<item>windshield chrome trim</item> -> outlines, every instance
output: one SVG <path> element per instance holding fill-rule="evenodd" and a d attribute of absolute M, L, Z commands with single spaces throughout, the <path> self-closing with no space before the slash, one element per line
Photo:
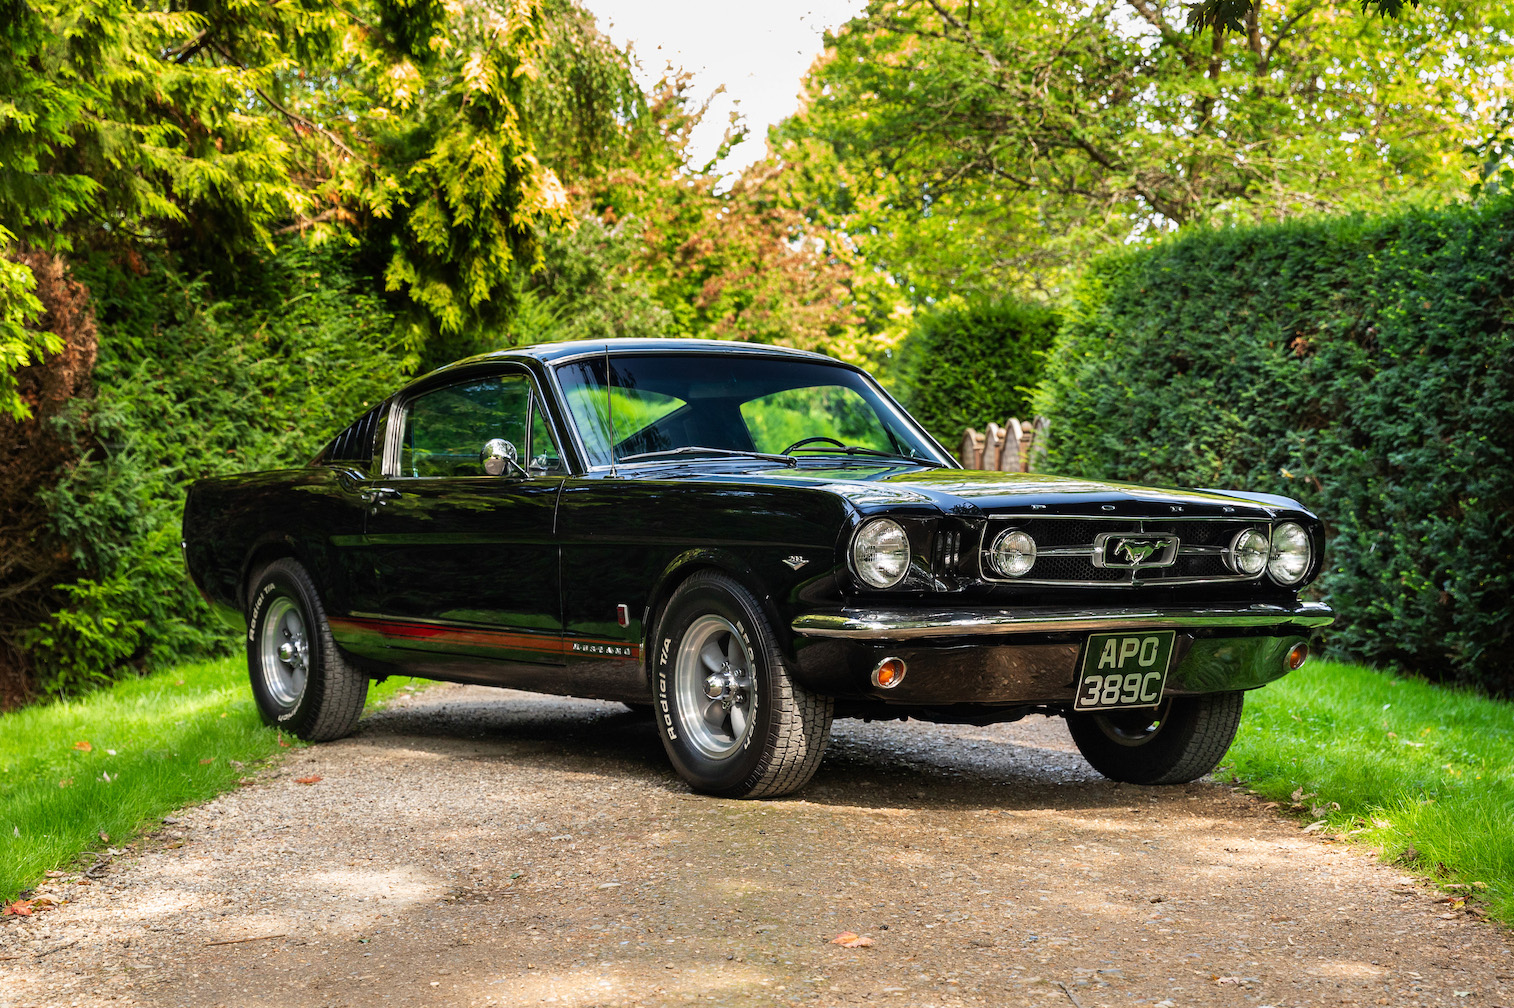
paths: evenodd
<path fill-rule="evenodd" d="M 799 616 L 790 624 L 795 633 L 811 637 L 892 641 L 964 636 L 1008 636 L 1020 634 L 1137 630 L 1157 628 L 1199 629 L 1250 628 L 1319 628 L 1334 623 L 1334 611 L 1325 603 L 1307 602 L 1293 605 L 1257 604 L 1228 607 L 1156 608 L 1096 608 L 1074 609 L 1028 608 L 1013 610 L 994 608 L 925 611 L 902 609 L 848 609 L 833 613 L 812 613 Z"/>

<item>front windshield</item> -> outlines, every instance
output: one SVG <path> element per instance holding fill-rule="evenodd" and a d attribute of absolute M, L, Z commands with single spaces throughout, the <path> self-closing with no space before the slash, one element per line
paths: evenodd
<path fill-rule="evenodd" d="M 864 452 L 940 463 L 944 460 L 918 428 L 889 403 L 868 379 L 851 369 L 814 361 L 729 355 L 648 353 L 610 357 L 610 380 L 606 382 L 606 359 L 598 356 L 560 365 L 557 371 L 571 414 L 593 465 L 610 465 L 612 440 L 614 461 L 687 449 L 775 454 L 793 451 L 805 456 Z"/>

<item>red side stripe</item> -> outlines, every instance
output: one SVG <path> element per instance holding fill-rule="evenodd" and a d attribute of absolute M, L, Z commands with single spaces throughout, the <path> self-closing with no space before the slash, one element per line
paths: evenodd
<path fill-rule="evenodd" d="M 634 659 L 640 658 L 641 646 L 622 641 L 594 638 L 580 638 L 564 639 L 526 633 L 446 626 L 430 623 L 378 619 L 366 617 L 330 617 L 329 622 L 335 627 L 352 631 L 376 632 L 385 637 L 403 640 L 430 641 L 527 651 L 543 654 L 572 654 L 593 653 L 615 658 Z"/>

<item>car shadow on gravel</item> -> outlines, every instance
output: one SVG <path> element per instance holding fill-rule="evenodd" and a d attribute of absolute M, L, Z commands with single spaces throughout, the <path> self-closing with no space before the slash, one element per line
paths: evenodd
<path fill-rule="evenodd" d="M 787 798 L 819 805 L 882 807 L 918 810 L 1039 809 L 1096 810 L 1216 787 L 1201 783 L 1184 787 L 1140 787 L 1107 781 L 1089 766 L 1072 745 L 1060 719 L 1034 718 L 1013 724 L 982 727 L 837 720 L 825 759 L 811 783 Z M 496 760 L 659 785 L 671 791 L 688 791 L 666 760 L 649 713 L 629 710 L 617 703 L 554 697 L 503 690 L 479 694 L 425 698 L 366 717 L 355 740 L 362 744 L 428 750 L 443 758 Z"/>
<path fill-rule="evenodd" d="M 683 787 L 671 773 L 649 715 L 617 703 L 549 697 L 500 690 L 497 699 L 486 696 L 413 703 L 383 710 L 362 720 L 355 741 L 370 745 L 434 751 L 437 755 L 499 758 L 535 765 L 546 763 L 567 770 L 593 773 L 609 778 L 642 779 L 655 775 L 668 778 L 670 789 Z"/>

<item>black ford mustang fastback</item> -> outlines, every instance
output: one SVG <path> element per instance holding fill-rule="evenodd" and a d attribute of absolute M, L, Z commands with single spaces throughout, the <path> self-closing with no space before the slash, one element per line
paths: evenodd
<path fill-rule="evenodd" d="M 1164 490 L 1044 475 L 966 471 L 861 370 L 819 355 L 759 345 L 673 339 L 542 345 L 473 357 L 420 378 L 339 433 L 305 468 L 198 481 L 189 492 L 183 525 L 188 570 L 206 597 L 244 623 L 252 689 L 265 719 L 309 740 L 333 739 L 354 730 L 370 679 L 394 673 L 614 700 L 652 711 L 671 762 L 697 790 L 733 797 L 775 796 L 802 787 L 820 762 L 834 716 L 988 724 L 1039 712 L 1065 716 L 1078 747 L 1101 774 L 1136 783 L 1187 782 L 1213 769 L 1232 741 L 1245 692 L 1302 665 L 1311 631 L 1332 621 L 1327 606 L 1297 600 L 1322 563 L 1322 524 L 1295 500 L 1257 493 Z"/>

